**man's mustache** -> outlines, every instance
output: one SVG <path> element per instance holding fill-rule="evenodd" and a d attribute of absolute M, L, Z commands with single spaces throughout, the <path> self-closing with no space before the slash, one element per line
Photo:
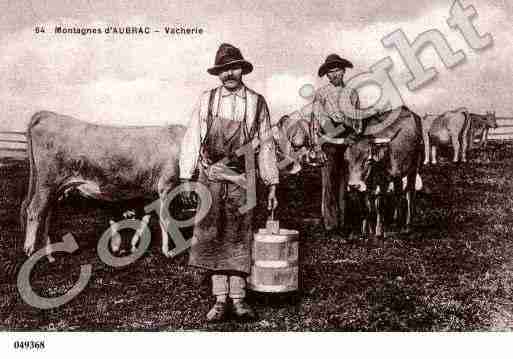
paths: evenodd
<path fill-rule="evenodd" d="M 228 78 L 227 76 L 224 80 L 223 78 L 223 83 L 230 81 L 233 81 L 231 80 L 235 81 L 238 80 L 234 77 L 230 76 Z"/>

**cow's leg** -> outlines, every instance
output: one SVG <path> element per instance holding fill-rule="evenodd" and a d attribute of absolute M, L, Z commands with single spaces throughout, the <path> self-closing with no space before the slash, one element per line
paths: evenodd
<path fill-rule="evenodd" d="M 437 164 L 437 157 L 436 159 L 437 153 L 437 147 L 435 145 L 431 145 L 431 163 L 433 164 Z"/>
<path fill-rule="evenodd" d="M 486 126 L 483 131 L 482 138 L 480 142 L 480 147 L 482 146 L 486 146 L 488 139 L 489 131 L 489 127 Z"/>
<path fill-rule="evenodd" d="M 363 217 L 361 228 L 361 239 L 363 243 L 368 236 L 369 230 L 368 231 L 369 225 L 368 226 L 369 218 L 366 216 Z"/>
<path fill-rule="evenodd" d="M 397 177 L 393 177 L 392 181 L 393 183 L 393 199 L 394 217 L 394 221 L 398 229 L 402 228 L 403 218 L 403 204 L 402 197 L 403 193 L 402 184 L 402 180 L 401 175 Z"/>
<path fill-rule="evenodd" d="M 49 235 L 50 223 L 52 213 L 52 209 L 49 207 L 47 211 L 46 216 L 44 230 L 44 237 L 46 240 L 46 247 L 47 258 L 50 263 L 54 263 L 55 259 L 52 255 L 50 250 L 51 240 Z"/>
<path fill-rule="evenodd" d="M 423 137 L 425 154 L 424 165 L 425 165 L 429 164 L 430 160 L 430 143 L 429 134 L 427 130 L 423 129 Z"/>
<path fill-rule="evenodd" d="M 27 212 L 28 206 L 32 200 L 34 196 L 35 192 L 36 180 L 36 174 L 34 169 L 34 165 L 33 161 L 34 161 L 33 155 L 30 150 L 29 156 L 29 160 L 31 164 L 30 168 L 28 188 L 26 197 L 23 201 L 20 210 L 20 222 L 22 229 L 26 229 L 25 228 L 27 217 Z M 30 142 L 28 146 L 31 146 Z"/>
<path fill-rule="evenodd" d="M 140 227 L 138 228 L 131 241 L 131 251 L 133 254 L 136 250 L 142 234 L 145 228 L 148 224 L 150 219 L 150 215 L 146 215 L 142 218 L 142 222 Z"/>
<path fill-rule="evenodd" d="M 469 144 L 472 140 L 473 142 L 473 136 L 472 131 L 470 135 L 468 135 L 465 133 L 464 132 L 462 137 L 461 152 L 461 158 L 462 162 L 466 162 L 467 160 L 467 153 L 469 146 Z"/>
<path fill-rule="evenodd" d="M 474 135 L 471 141 L 469 141 L 468 149 L 470 150 L 471 149 L 475 147 L 476 147 L 480 148 L 483 143 L 485 134 L 486 128 L 482 128 L 484 129 L 479 133 L 479 129 L 475 129 Z"/>
<path fill-rule="evenodd" d="M 348 191 L 346 201 L 348 210 L 346 220 L 346 229 L 345 227 L 346 234 L 350 243 L 357 243 L 361 237 L 363 225 L 362 221 L 366 218 L 366 205 L 365 200 L 362 193 L 355 191 Z"/>
<path fill-rule="evenodd" d="M 452 135 L 451 138 L 452 145 L 454 150 L 453 157 L 453 162 L 456 163 L 457 163 L 459 159 L 460 147 L 460 143 L 457 135 Z"/>
<path fill-rule="evenodd" d="M 159 222 L 161 230 L 161 236 L 162 240 L 161 245 L 161 249 L 164 255 L 167 256 L 169 255 L 169 236 L 168 229 L 171 222 L 171 212 L 169 208 L 170 202 L 168 195 L 171 191 L 174 186 L 173 179 L 168 175 L 164 175 L 159 179 L 158 186 L 158 190 L 160 202 L 159 215 Z M 170 173 L 174 173 L 174 171 L 167 169 L 163 169 L 162 173 L 166 174 Z"/>
<path fill-rule="evenodd" d="M 110 220 L 109 220 L 111 235 L 110 245 L 112 253 L 118 253 L 120 249 L 121 245 L 122 239 L 118 231 L 119 226 L 116 221 Z"/>
<path fill-rule="evenodd" d="M 376 197 L 375 201 L 376 213 L 376 225 L 375 234 L 376 240 L 382 244 L 384 240 L 384 205 L 383 200 L 384 202 L 383 196 L 379 193 Z"/>
<path fill-rule="evenodd" d="M 27 195 L 27 196 L 23 201 L 20 208 L 20 224 L 22 229 L 26 229 L 25 228 L 27 217 L 27 212 L 29 203 L 31 202 L 34 195 L 33 192 L 31 195 L 30 191 Z"/>
<path fill-rule="evenodd" d="M 167 257 L 169 253 L 169 241 L 168 226 L 172 223 L 168 215 L 169 213 L 169 209 L 165 207 L 169 204 L 165 202 L 165 198 L 161 198 L 159 217 L 159 219 L 161 230 L 162 240 L 161 247 L 162 253 Z"/>
<path fill-rule="evenodd" d="M 388 212 L 386 215 L 386 219 L 392 228 L 397 225 L 399 218 L 399 214 L 397 208 L 395 204 L 395 187 L 393 181 L 389 181 L 386 186 L 384 186 L 385 189 L 383 201 L 383 206 Z"/>
<path fill-rule="evenodd" d="M 134 253 L 137 249 L 137 247 L 140 241 L 140 234 L 139 229 L 134 235 L 131 240 L 131 253 Z"/>
<path fill-rule="evenodd" d="M 408 175 L 406 190 L 406 216 L 404 233 L 411 233 L 412 229 L 412 224 L 413 218 L 415 214 L 415 204 L 416 192 L 415 183 L 417 175 L 416 173 L 414 174 Z"/>
<path fill-rule="evenodd" d="M 414 209 L 415 191 L 413 190 L 407 190 L 406 193 L 407 208 L 406 213 L 406 218 L 404 230 L 403 232 L 407 234 L 412 232 L 412 222 Z"/>
<path fill-rule="evenodd" d="M 36 188 L 34 195 L 27 207 L 27 215 L 26 234 L 24 248 L 25 253 L 29 256 L 34 253 L 37 238 L 41 223 L 46 223 L 46 219 L 45 217 L 48 212 L 51 194 L 50 190 L 47 188 Z"/>
<path fill-rule="evenodd" d="M 361 228 L 360 239 L 363 245 L 367 240 L 368 242 L 370 234 L 370 224 L 372 212 L 372 204 L 371 200 L 370 195 L 366 194 L 364 196 L 363 202 L 364 200 L 363 215 L 361 221 Z"/>

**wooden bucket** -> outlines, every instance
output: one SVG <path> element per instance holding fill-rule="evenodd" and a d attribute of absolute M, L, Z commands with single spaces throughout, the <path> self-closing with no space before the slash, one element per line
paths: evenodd
<path fill-rule="evenodd" d="M 299 231 L 279 228 L 271 232 L 267 229 L 260 229 L 254 236 L 254 240 L 252 246 L 252 262 L 251 273 L 248 281 L 248 285 L 250 289 L 257 292 L 270 293 L 281 293 L 294 291 L 298 290 L 299 284 L 298 251 L 299 253 L 298 232 Z"/>

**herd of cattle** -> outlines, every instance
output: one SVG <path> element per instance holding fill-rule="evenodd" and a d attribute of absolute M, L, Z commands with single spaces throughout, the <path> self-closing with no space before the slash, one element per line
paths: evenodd
<path fill-rule="evenodd" d="M 185 126 L 171 125 L 167 127 L 113 127 L 92 124 L 52 112 L 42 111 L 33 115 L 27 130 L 28 152 L 30 169 L 29 190 L 21 209 L 22 221 L 25 225 L 25 253 L 30 256 L 36 249 L 38 237 L 50 243 L 48 232 L 52 210 L 60 199 L 71 193 L 107 201 L 118 201 L 136 198 L 152 198 L 157 194 L 161 200 L 160 212 L 167 211 L 165 197 L 178 183 L 178 159 Z M 420 171 L 423 164 L 436 162 L 436 148 L 440 145 L 451 144 L 454 150 L 453 161 L 466 161 L 466 153 L 477 135 L 481 144 L 486 141 L 488 129 L 498 127 L 494 113 L 479 115 L 470 113 L 464 108 L 437 116 L 427 115 L 423 118 L 406 107 L 402 107 L 366 118 L 365 132 L 356 140 L 346 144 L 341 138 L 330 145 L 345 146 L 342 158 L 337 159 L 337 165 L 345 170 L 347 181 L 341 190 L 350 192 L 347 198 L 357 198 L 363 211 L 358 228 L 365 237 L 372 231 L 375 238 L 383 239 L 385 231 L 385 203 L 393 203 L 393 220 L 401 224 L 406 231 L 410 230 L 415 208 L 415 194 L 420 188 Z M 315 161 L 308 121 L 293 121 L 285 115 L 278 123 L 278 147 L 284 157 L 292 159 L 295 173 L 301 164 Z M 166 215 L 160 217 L 164 252 L 168 247 Z M 291 172 L 290 165 L 282 171 Z M 338 200 L 345 201 L 345 195 Z"/>
<path fill-rule="evenodd" d="M 431 148 L 431 164 L 437 164 L 436 153 L 437 145 L 451 143 L 453 148 L 453 162 L 457 162 L 461 159 L 462 162 L 466 162 L 468 149 L 474 144 L 474 140 L 476 137 L 480 146 L 484 145 L 487 139 L 489 129 L 498 127 L 494 112 L 488 112 L 484 115 L 469 113 L 467 109 L 464 108 L 453 111 L 446 112 L 441 115 L 426 115 L 423 119 L 423 137 L 425 149 L 425 159 L 424 164 L 428 164 L 430 157 L 430 146 Z"/>

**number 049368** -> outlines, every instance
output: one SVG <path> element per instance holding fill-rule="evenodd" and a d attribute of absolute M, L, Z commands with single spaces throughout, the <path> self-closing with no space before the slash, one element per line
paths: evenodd
<path fill-rule="evenodd" d="M 40 350 L 45 349 L 45 345 L 44 341 L 14 341 L 14 349 L 19 350 Z"/>

